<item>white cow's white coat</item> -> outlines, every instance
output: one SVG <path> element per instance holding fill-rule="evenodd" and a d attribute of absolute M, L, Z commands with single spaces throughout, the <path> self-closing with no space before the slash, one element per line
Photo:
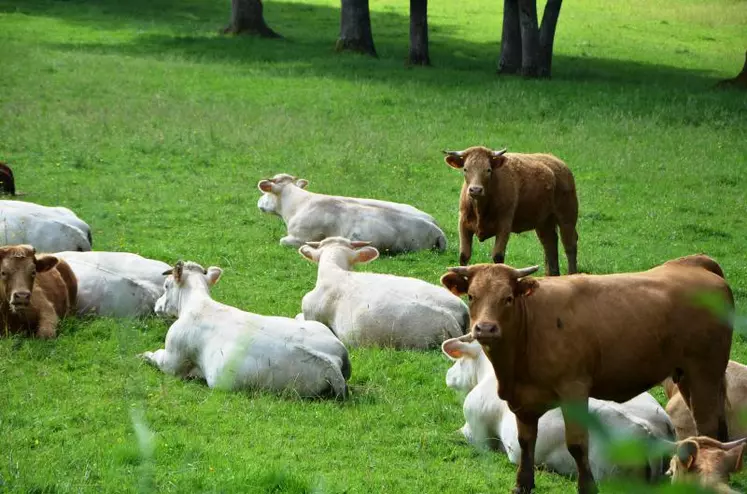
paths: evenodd
<path fill-rule="evenodd" d="M 77 310 L 78 314 L 94 313 L 102 316 L 119 317 L 135 317 L 153 313 L 154 306 L 157 300 L 163 293 L 163 284 L 166 278 L 162 273 L 171 268 L 167 263 L 145 258 L 137 254 L 118 252 L 79 252 L 67 251 L 55 253 L 57 257 L 65 260 L 71 267 L 78 281 Z"/>
<path fill-rule="evenodd" d="M 453 389 L 468 393 L 464 402 L 463 411 L 466 422 L 461 431 L 467 440 L 479 448 L 494 448 L 506 452 L 511 462 L 518 465 L 521 453 L 515 415 L 497 393 L 498 383 L 491 363 L 478 342 L 465 342 L 454 340 L 445 341 L 442 346 L 444 353 L 455 363 L 446 373 L 446 385 Z M 674 428 L 667 414 L 653 396 L 645 392 L 624 403 L 589 399 L 589 409 L 614 435 L 671 440 L 674 436 Z M 535 450 L 535 462 L 561 474 L 575 475 L 577 471 L 575 462 L 567 449 L 565 438 L 565 426 L 561 410 L 555 407 L 539 419 L 537 440 Z M 620 469 L 608 460 L 604 441 L 591 432 L 589 439 L 589 461 L 594 478 L 598 480 L 614 474 Z M 666 467 L 662 459 L 652 459 L 649 464 L 653 478 L 665 474 Z"/>
<path fill-rule="evenodd" d="M 304 190 L 307 182 L 283 173 L 268 180 L 259 181 L 258 188 L 264 193 L 257 203 L 261 211 L 282 216 L 287 228 L 287 235 L 280 240 L 281 245 L 298 247 L 308 241 L 318 241 L 328 237 L 340 236 L 355 240 L 366 240 L 381 250 L 397 252 L 436 248 L 442 251 L 446 249 L 446 237 L 431 216 L 409 205 L 372 199 L 354 198 L 317 194 Z"/>
<path fill-rule="evenodd" d="M 299 252 L 308 259 L 319 263 L 316 287 L 302 298 L 303 318 L 321 322 L 332 328 L 342 341 L 349 345 L 364 346 L 368 345 L 387 346 L 398 348 L 429 348 L 440 344 L 445 339 L 462 335 L 469 322 L 468 309 L 462 301 L 444 288 L 418 279 L 382 274 L 351 271 L 353 264 L 361 262 L 369 262 L 378 256 L 378 251 L 372 246 L 360 246 L 366 242 L 351 242 L 345 238 L 333 237 L 321 242 L 318 248 L 307 245 L 300 248 Z"/>
<path fill-rule="evenodd" d="M 90 227 L 67 208 L 61 207 L 49 207 L 21 201 L 0 200 L 0 244 L 4 245 L 23 244 L 30 244 L 39 252 L 72 251 L 91 251 L 91 236 Z"/>
<path fill-rule="evenodd" d="M 346 379 L 350 376 L 350 365 L 346 348 L 325 325 L 311 321 L 299 321 L 284 317 L 264 316 L 244 311 L 212 300 L 208 288 L 217 282 L 222 272 L 220 268 L 210 267 L 207 271 L 197 264 L 184 262 L 181 277 L 177 276 L 178 264 L 173 275 L 167 276 L 164 286 L 165 292 L 156 304 L 155 313 L 179 317 L 168 330 L 164 349 L 143 353 L 143 358 L 167 373 L 183 377 L 202 377 L 211 388 L 242 389 L 293 390 L 301 396 L 308 397 L 330 394 L 343 397 L 347 391 Z"/>

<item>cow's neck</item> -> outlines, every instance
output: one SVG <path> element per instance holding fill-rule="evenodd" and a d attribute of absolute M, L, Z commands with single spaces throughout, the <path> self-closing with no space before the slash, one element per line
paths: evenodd
<path fill-rule="evenodd" d="M 495 372 L 493 367 L 487 355 L 483 351 L 478 358 L 478 362 L 477 383 L 481 382 L 486 379 L 495 377 Z"/>
<path fill-rule="evenodd" d="M 281 216 L 286 223 L 290 220 L 303 205 L 312 195 L 314 194 L 292 184 L 284 186 L 278 202 L 278 208 Z"/>
<path fill-rule="evenodd" d="M 208 302 L 212 300 L 208 289 L 205 283 L 200 282 L 188 281 L 186 286 L 179 291 L 177 304 L 179 312 L 179 317 L 192 311 L 197 310 Z"/>
<path fill-rule="evenodd" d="M 526 312 L 525 301 L 523 297 L 517 297 L 515 320 L 512 325 L 514 329 L 511 335 L 505 335 L 500 342 L 481 344 L 492 365 L 499 383 L 498 388 L 499 397 L 508 402 L 512 410 L 521 407 L 520 403 L 516 402 L 516 385 L 525 370 L 524 360 L 528 358 L 527 354 L 528 348 L 527 341 Z"/>
<path fill-rule="evenodd" d="M 346 249 L 325 249 L 319 260 L 318 279 L 318 283 L 323 282 L 328 280 L 334 282 L 335 284 L 339 282 L 339 272 L 349 272 L 352 268 L 349 257 L 349 251 Z"/>

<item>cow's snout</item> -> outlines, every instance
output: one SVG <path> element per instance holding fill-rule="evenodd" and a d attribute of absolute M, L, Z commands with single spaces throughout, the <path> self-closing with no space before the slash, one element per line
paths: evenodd
<path fill-rule="evenodd" d="M 497 325 L 493 323 L 487 322 L 480 322 L 475 324 L 473 328 L 473 333 L 476 338 L 485 337 L 485 336 L 492 337 L 500 337 L 500 331 Z"/>
<path fill-rule="evenodd" d="M 472 185 L 474 186 L 469 186 L 468 191 L 470 195 L 474 197 L 481 196 L 484 194 L 484 187 L 482 186 L 476 186 Z"/>
<path fill-rule="evenodd" d="M 15 306 L 28 306 L 30 303 L 31 291 L 17 291 L 13 293 L 11 299 L 11 304 Z"/>

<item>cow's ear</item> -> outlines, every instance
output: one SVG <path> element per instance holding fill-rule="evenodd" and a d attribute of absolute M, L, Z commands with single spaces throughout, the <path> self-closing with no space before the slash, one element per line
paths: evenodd
<path fill-rule="evenodd" d="M 678 444 L 675 452 L 678 461 L 689 471 L 696 459 L 698 454 L 699 448 L 698 444 L 695 441 L 687 440 Z"/>
<path fill-rule="evenodd" d="M 179 260 L 175 265 L 172 271 L 172 275 L 176 283 L 179 284 L 181 283 L 183 276 L 183 269 L 184 265 L 183 261 Z"/>
<path fill-rule="evenodd" d="M 304 245 L 299 248 L 298 252 L 305 258 L 313 262 L 319 262 L 319 249 L 313 247 L 309 245 Z"/>
<path fill-rule="evenodd" d="M 273 189 L 273 182 L 269 180 L 260 180 L 262 181 L 258 182 L 258 187 L 260 191 L 267 193 L 271 193 Z"/>
<path fill-rule="evenodd" d="M 50 270 L 55 267 L 58 263 L 58 258 L 54 256 L 45 255 L 47 256 L 36 257 L 35 262 L 36 272 L 41 273 Z"/>
<path fill-rule="evenodd" d="M 527 297 L 532 295 L 539 286 L 539 284 L 537 280 L 531 277 L 517 279 L 514 291 L 514 296 L 522 296 Z"/>
<path fill-rule="evenodd" d="M 464 274 L 451 271 L 443 275 L 440 280 L 443 285 L 456 296 L 460 296 L 467 293 L 469 285 L 468 277 Z"/>
<path fill-rule="evenodd" d="M 490 156 L 491 168 L 495 169 L 499 168 L 504 165 L 506 159 L 504 155 L 508 149 L 505 148 L 498 151 L 493 151 Z"/>
<path fill-rule="evenodd" d="M 444 158 L 445 162 L 451 167 L 457 169 L 463 169 L 464 165 L 465 158 L 463 156 L 459 156 L 448 154 Z"/>
<path fill-rule="evenodd" d="M 206 277 L 210 286 L 214 286 L 218 282 L 221 277 L 222 273 L 222 269 L 216 266 L 212 266 L 207 269 Z"/>
<path fill-rule="evenodd" d="M 305 189 L 307 186 L 309 182 L 307 180 L 303 179 L 298 179 L 294 184 L 300 188 Z"/>
<path fill-rule="evenodd" d="M 742 466 L 742 458 L 744 451 L 745 446 L 746 445 L 742 444 L 727 451 L 725 455 L 725 464 L 727 472 L 737 472 L 741 470 Z"/>
<path fill-rule="evenodd" d="M 450 338 L 452 339 L 445 340 L 442 344 L 442 352 L 446 355 L 452 359 L 456 360 L 462 358 L 464 354 L 463 350 L 464 344 L 456 338 Z"/>
<path fill-rule="evenodd" d="M 379 251 L 375 247 L 369 246 L 365 246 L 367 247 L 362 247 L 355 250 L 355 256 L 353 259 L 354 262 L 359 263 L 367 263 L 372 261 L 379 257 Z"/>

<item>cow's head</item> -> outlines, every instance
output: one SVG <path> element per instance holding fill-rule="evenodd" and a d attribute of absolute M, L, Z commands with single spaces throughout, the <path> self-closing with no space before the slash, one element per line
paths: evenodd
<path fill-rule="evenodd" d="M 444 151 L 445 157 L 445 162 L 450 166 L 463 172 L 465 181 L 465 186 L 470 197 L 477 199 L 481 199 L 487 195 L 490 189 L 490 184 L 494 171 L 502 166 L 505 160 L 504 154 L 506 153 L 507 149 L 496 151 L 480 146 L 475 146 L 462 151 Z"/>
<path fill-rule="evenodd" d="M 674 451 L 667 474 L 672 477 L 672 483 L 691 482 L 710 487 L 719 487 L 728 483 L 729 475 L 740 470 L 742 466 L 742 458 L 747 438 L 727 443 L 722 443 L 707 436 L 689 437 L 673 445 Z"/>
<path fill-rule="evenodd" d="M 454 362 L 451 368 L 447 371 L 446 378 L 446 385 L 450 388 L 460 391 L 467 392 L 471 391 L 479 382 L 480 366 L 480 357 L 484 355 L 483 349 L 480 344 L 472 339 L 471 335 L 466 335 L 461 337 L 448 339 L 442 343 L 442 352 Z"/>
<path fill-rule="evenodd" d="M 12 312 L 22 312 L 30 307 L 32 294 L 36 275 L 54 268 L 59 261 L 56 257 L 48 255 L 36 257 L 34 248 L 30 245 L 15 245 L 11 246 L 0 247 L 0 294 L 3 304 L 8 304 Z"/>
<path fill-rule="evenodd" d="M 300 188 L 304 188 L 308 185 L 308 181 L 304 179 L 299 179 L 288 174 L 279 174 L 269 179 L 261 180 L 258 184 L 259 190 L 263 193 L 258 202 L 257 206 L 263 212 L 272 214 L 281 215 L 280 210 L 279 197 L 285 187 L 292 184 Z"/>
<path fill-rule="evenodd" d="M 173 267 L 161 274 L 167 276 L 164 282 L 164 294 L 156 301 L 155 310 L 157 315 L 178 317 L 183 303 L 187 301 L 190 295 L 195 292 L 209 293 L 209 289 L 218 282 L 222 273 L 221 268 L 213 266 L 206 269 L 194 262 L 184 262 L 180 260 Z"/>
<path fill-rule="evenodd" d="M 538 286 L 537 280 L 527 277 L 538 270 L 538 266 L 516 269 L 504 264 L 480 264 L 472 266 L 449 268 L 449 272 L 441 276 L 441 283 L 457 296 L 468 295 L 472 336 L 482 343 L 492 341 L 509 336 L 518 316 L 517 299 L 530 296 Z"/>
<path fill-rule="evenodd" d="M 378 251 L 375 247 L 369 246 L 370 242 L 364 241 L 352 241 L 343 237 L 329 237 L 319 242 L 308 242 L 299 248 L 299 253 L 308 260 L 318 263 L 323 255 L 329 255 L 333 262 L 341 267 L 348 269 L 353 265 L 357 263 L 366 263 L 375 260 L 379 255 Z"/>

